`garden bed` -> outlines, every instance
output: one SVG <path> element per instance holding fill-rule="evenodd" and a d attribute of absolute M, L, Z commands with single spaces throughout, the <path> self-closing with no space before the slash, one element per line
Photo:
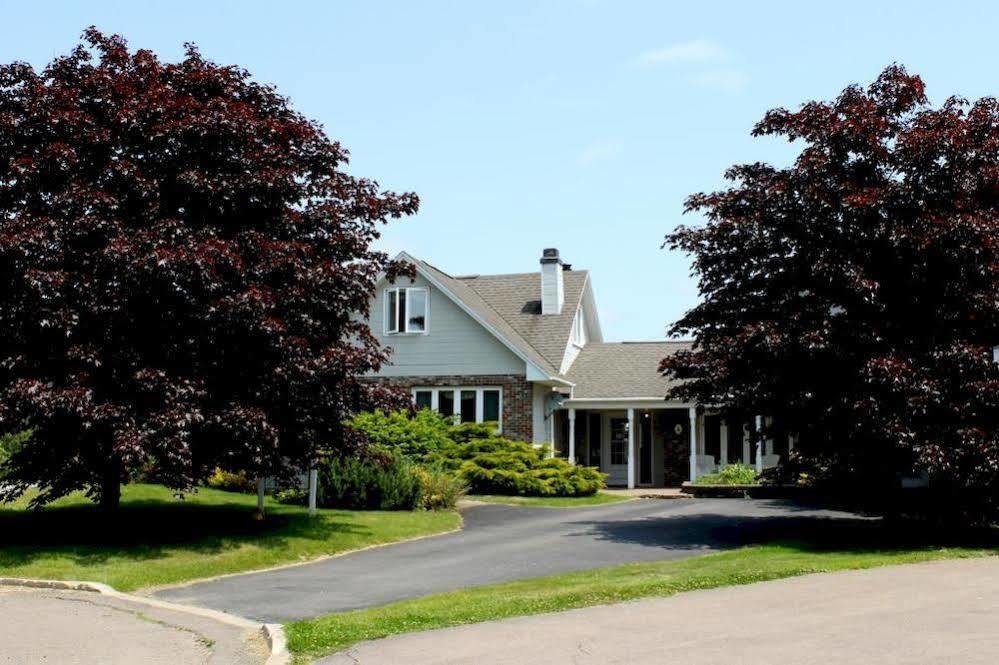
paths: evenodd
<path fill-rule="evenodd" d="M 752 484 L 715 485 L 699 485 L 695 483 L 685 482 L 681 488 L 681 492 L 700 498 L 787 498 L 800 499 L 810 494 L 810 488 L 799 486 L 783 486 Z"/>

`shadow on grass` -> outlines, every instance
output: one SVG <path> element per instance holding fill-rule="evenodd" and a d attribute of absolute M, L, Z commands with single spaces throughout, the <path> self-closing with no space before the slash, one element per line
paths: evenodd
<path fill-rule="evenodd" d="M 815 510 L 814 506 L 783 506 L 780 515 L 744 515 L 707 512 L 690 515 L 683 514 L 651 517 L 639 520 L 577 521 L 582 530 L 574 534 L 622 544 L 634 544 L 677 551 L 692 550 L 724 550 L 753 545 L 779 544 L 806 552 L 850 553 L 884 553 L 945 548 L 991 549 L 999 551 L 999 528 L 944 529 L 911 522 L 892 522 L 843 513 L 837 515 Z"/>
<path fill-rule="evenodd" d="M 28 564 L 54 555 L 69 558 L 73 563 L 84 566 L 100 565 L 110 559 L 154 560 L 177 550 L 203 555 L 213 555 L 237 548 L 248 541 L 263 549 L 284 549 L 291 538 L 325 541 L 337 534 L 369 534 L 371 529 L 331 515 L 311 520 L 304 511 L 281 508 L 270 511 L 264 520 L 256 520 L 253 507 L 237 502 L 207 505 L 192 502 L 151 500 L 131 500 L 110 517 L 91 505 L 51 506 L 39 511 L 0 508 L 0 569 Z"/>

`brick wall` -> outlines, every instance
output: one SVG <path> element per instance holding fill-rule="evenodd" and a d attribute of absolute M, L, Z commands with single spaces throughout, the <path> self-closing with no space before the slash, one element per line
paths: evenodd
<path fill-rule="evenodd" d="M 419 386 L 432 387 L 463 387 L 496 386 L 502 389 L 502 430 L 505 437 L 529 442 L 533 440 L 533 422 L 532 415 L 533 403 L 532 386 L 523 375 L 466 375 L 464 376 L 423 376 L 379 377 L 374 380 L 409 389 Z"/>

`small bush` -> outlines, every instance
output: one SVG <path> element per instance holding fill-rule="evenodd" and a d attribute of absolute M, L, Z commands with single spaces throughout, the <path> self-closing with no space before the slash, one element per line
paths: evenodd
<path fill-rule="evenodd" d="M 207 485 L 212 488 L 221 490 L 244 493 L 252 493 L 256 492 L 256 487 L 255 480 L 248 477 L 245 471 L 231 472 L 216 467 L 214 473 L 208 478 Z"/>
<path fill-rule="evenodd" d="M 17 433 L 4 435 L 0 436 L 0 464 L 2 464 L 28 440 L 31 435 L 31 431 L 24 431 Z"/>
<path fill-rule="evenodd" d="M 759 474 L 752 468 L 748 466 L 740 464 L 733 464 L 723 467 L 718 471 L 710 474 L 706 474 L 697 478 L 696 484 L 701 485 L 754 485 L 759 484 Z"/>
<path fill-rule="evenodd" d="M 416 472 L 420 479 L 421 485 L 420 507 L 427 510 L 442 510 L 454 508 L 459 500 L 466 490 L 465 484 L 452 473 L 446 471 L 431 469 L 424 467 L 417 467 Z"/>
<path fill-rule="evenodd" d="M 286 488 L 276 492 L 274 496 L 275 500 L 282 504 L 293 505 L 306 505 L 308 501 L 308 494 L 307 490 L 299 488 Z"/>
<path fill-rule="evenodd" d="M 346 457 L 330 459 L 321 466 L 319 474 L 319 492 L 323 506 L 347 509 L 390 510 L 412 510 L 420 506 L 422 491 L 422 482 L 415 466 L 401 457 L 389 454 L 386 459 Z"/>

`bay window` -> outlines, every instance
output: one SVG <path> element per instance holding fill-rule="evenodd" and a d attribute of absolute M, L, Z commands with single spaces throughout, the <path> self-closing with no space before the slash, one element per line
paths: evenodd
<path fill-rule="evenodd" d="M 412 389 L 412 396 L 417 409 L 429 408 L 460 423 L 471 422 L 479 423 L 486 422 L 496 422 L 500 432 L 502 416 L 502 390 L 497 387 L 420 387 Z"/>
<path fill-rule="evenodd" d="M 428 330 L 428 321 L 429 299 L 427 288 L 417 287 L 385 289 L 384 333 L 389 334 L 426 334 Z"/>

